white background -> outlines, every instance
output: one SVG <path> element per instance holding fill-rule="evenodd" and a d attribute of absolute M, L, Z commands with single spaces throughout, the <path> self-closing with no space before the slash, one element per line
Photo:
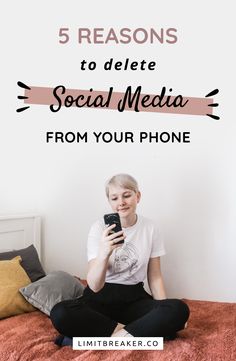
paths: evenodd
<path fill-rule="evenodd" d="M 167 254 L 162 261 L 163 272 L 169 297 L 173 297 L 225 301 L 236 301 L 236 272 L 235 261 L 236 223 L 235 118 L 234 103 L 235 65 L 233 1 L 225 3 L 201 0 L 196 3 L 187 1 L 156 1 L 134 2 L 120 1 L 116 3 L 105 1 L 96 2 L 60 1 L 7 1 L 1 13 L 1 116 L 0 143 L 1 165 L 0 188 L 0 214 L 37 213 L 43 217 L 43 261 L 47 271 L 61 269 L 86 278 L 86 240 L 90 225 L 110 209 L 104 195 L 104 183 L 113 174 L 123 172 L 131 173 L 139 181 L 142 198 L 138 212 L 158 221 L 164 234 Z M 137 86 L 142 84 L 143 92 L 158 94 L 163 86 L 173 89 L 173 94 L 202 97 L 215 88 L 219 88 L 220 92 L 214 99 L 221 104 L 214 112 L 222 117 L 220 121 L 215 121 L 207 117 L 150 113 L 119 112 L 114 110 L 78 109 L 63 109 L 58 113 L 52 113 L 47 106 L 32 105 L 27 111 L 17 114 L 16 110 L 23 102 L 15 98 L 24 92 L 16 85 L 18 79 L 29 85 L 52 87 L 62 84 L 68 88 L 106 90 L 112 85 L 115 91 L 123 92 L 128 85 Z M 45 144 L 46 131 L 89 131 L 132 131 L 137 134 L 141 131 L 191 131 L 191 144 L 138 143 L 130 144 L 97 144 L 93 142 L 76 144 Z M 129 28 L 163 28 L 174 27 L 178 29 L 178 40 L 177 44 L 80 45 L 75 41 L 78 27 Z M 157 61 L 157 71 L 117 71 L 105 72 L 102 68 L 103 63 L 112 57 L 117 60 L 138 60 Z M 71 42 L 63 46 L 58 43 L 59 27 L 70 27 Z M 80 63 L 83 59 L 97 62 L 97 71 L 80 71 Z"/>

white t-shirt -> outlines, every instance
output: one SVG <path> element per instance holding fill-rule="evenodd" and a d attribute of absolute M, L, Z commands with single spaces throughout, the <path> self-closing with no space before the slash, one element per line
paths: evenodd
<path fill-rule="evenodd" d="M 115 249 L 109 259 L 108 268 L 106 274 L 106 282 L 113 283 L 125 284 L 129 285 L 144 281 L 147 275 L 147 271 L 148 263 L 150 258 L 158 257 L 164 255 L 165 251 L 163 241 L 159 231 L 154 222 L 142 216 L 138 215 L 137 222 L 132 226 L 123 229 L 126 236 L 124 244 L 120 247 Z M 100 242 L 105 226 L 103 220 L 99 220 L 92 225 L 88 237 L 87 249 L 88 255 L 88 261 L 97 257 Z"/>

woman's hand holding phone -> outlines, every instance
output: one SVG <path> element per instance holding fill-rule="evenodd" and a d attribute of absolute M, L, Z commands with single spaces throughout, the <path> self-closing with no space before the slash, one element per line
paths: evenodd
<path fill-rule="evenodd" d="M 111 224 L 113 225 L 107 227 L 104 231 L 102 237 L 99 250 L 98 257 L 104 259 L 109 258 L 115 248 L 121 247 L 123 243 L 117 244 L 119 242 L 124 240 L 125 238 L 123 231 L 123 230 L 120 231 L 115 233 L 111 233 L 111 232 L 116 226 L 115 224 Z"/>

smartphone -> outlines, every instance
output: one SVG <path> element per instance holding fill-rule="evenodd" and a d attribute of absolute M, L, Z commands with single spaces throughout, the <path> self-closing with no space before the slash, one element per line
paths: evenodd
<path fill-rule="evenodd" d="M 104 221 L 107 226 L 109 226 L 113 224 L 117 224 L 116 225 L 111 231 L 111 233 L 115 233 L 121 231 L 122 229 L 120 219 L 120 217 L 118 213 L 111 213 L 109 214 L 105 214 L 104 217 Z M 116 243 L 117 244 L 123 244 L 124 242 L 124 240 L 122 240 Z"/>

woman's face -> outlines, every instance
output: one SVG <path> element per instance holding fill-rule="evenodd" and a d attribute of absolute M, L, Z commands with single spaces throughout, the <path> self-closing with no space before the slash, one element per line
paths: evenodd
<path fill-rule="evenodd" d="M 118 186 L 110 186 L 109 189 L 109 202 L 114 212 L 118 212 L 121 218 L 125 218 L 136 213 L 136 208 L 141 196 L 140 192 L 135 192 L 132 190 Z"/>

